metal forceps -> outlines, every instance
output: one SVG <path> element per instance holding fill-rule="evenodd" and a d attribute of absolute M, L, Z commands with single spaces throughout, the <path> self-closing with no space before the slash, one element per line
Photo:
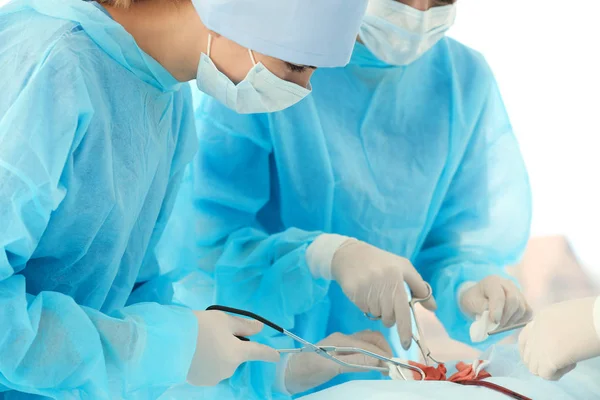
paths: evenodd
<path fill-rule="evenodd" d="M 421 376 L 421 380 L 425 380 L 425 373 L 421 368 L 400 362 L 364 349 L 353 347 L 323 346 L 318 346 L 305 340 L 268 320 L 256 314 L 247 311 L 224 306 L 214 305 L 207 308 L 207 311 L 220 311 L 245 316 L 259 321 L 273 329 L 291 338 L 297 342 L 301 343 L 304 347 L 289 349 L 278 349 L 277 351 L 282 354 L 287 353 L 296 353 L 313 352 L 340 365 L 352 368 L 367 370 L 373 370 L 386 373 L 389 372 L 389 368 L 362 365 L 345 362 L 336 357 L 335 354 L 341 354 L 360 353 L 380 360 L 395 366 L 402 377 L 406 380 L 406 376 L 402 372 L 403 368 L 416 372 Z M 238 337 L 239 340 L 247 341 L 250 339 L 243 337 Z"/>
<path fill-rule="evenodd" d="M 409 302 L 409 306 L 413 316 L 415 327 L 416 325 L 416 336 L 413 330 L 412 339 L 417 345 L 420 351 L 424 361 L 425 365 L 430 366 L 432 361 L 437 364 L 441 364 L 441 362 L 437 361 L 431 354 L 430 350 L 426 344 L 415 311 L 415 304 L 424 302 L 429 300 L 432 296 L 432 288 L 427 282 L 426 284 L 428 291 L 427 296 L 420 298 L 412 296 Z M 373 321 L 382 319 L 380 316 L 374 316 L 368 313 L 364 313 L 366 317 Z"/>
<path fill-rule="evenodd" d="M 487 335 L 493 335 L 508 332 L 515 330 L 517 330 L 523 328 L 531 322 L 531 320 L 525 322 L 523 322 L 513 325 L 502 328 L 501 328 L 488 332 Z"/>

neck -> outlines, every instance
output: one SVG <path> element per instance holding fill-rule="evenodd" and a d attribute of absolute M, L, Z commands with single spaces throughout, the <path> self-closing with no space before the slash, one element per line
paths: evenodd
<path fill-rule="evenodd" d="M 201 53 L 206 51 L 208 31 L 204 26 L 190 1 L 149 0 L 151 1 L 134 2 L 132 6 L 126 9 L 106 6 L 108 13 L 131 34 L 140 48 L 157 61 L 178 80 L 183 82 L 195 79 Z"/>

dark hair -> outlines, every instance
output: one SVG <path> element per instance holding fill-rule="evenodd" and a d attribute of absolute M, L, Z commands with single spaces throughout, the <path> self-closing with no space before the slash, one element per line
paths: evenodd
<path fill-rule="evenodd" d="M 97 0 L 99 4 L 100 3 L 105 4 L 111 6 L 124 8 L 128 8 L 135 2 L 141 1 L 139 0 Z"/>

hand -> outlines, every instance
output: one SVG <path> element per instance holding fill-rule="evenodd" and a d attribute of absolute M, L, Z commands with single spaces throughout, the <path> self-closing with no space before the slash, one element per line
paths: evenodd
<path fill-rule="evenodd" d="M 499 325 L 498 328 L 509 326 L 530 319 L 532 312 L 520 289 L 510 280 L 497 276 L 489 276 L 476 284 L 464 292 L 459 300 L 462 309 L 473 317 L 480 315 L 488 309 L 491 322 Z"/>
<path fill-rule="evenodd" d="M 584 298 L 555 304 L 545 309 L 535 316 L 534 320 L 524 328 L 519 337 L 519 347 L 522 360 L 532 373 L 548 380 L 557 380 L 575 368 L 576 363 L 593 357 L 600 356 L 600 339 L 596 330 L 594 320 L 594 310 L 596 298 Z"/>
<path fill-rule="evenodd" d="M 340 246 L 335 253 L 331 265 L 331 272 L 333 277 L 339 284 L 348 298 L 364 312 L 380 318 L 386 327 L 391 327 L 396 323 L 400 339 L 404 349 L 408 349 L 411 345 L 412 333 L 411 315 L 404 283 L 407 282 L 414 297 L 427 297 L 429 290 L 425 282 L 409 260 L 395 255 L 354 239 L 349 239 Z M 425 308 L 432 311 L 436 309 L 435 299 L 431 297 L 428 301 L 421 303 Z"/>
<path fill-rule="evenodd" d="M 315 353 L 299 353 L 291 356 L 286 367 L 285 378 L 285 384 L 288 391 L 292 394 L 300 393 L 318 386 L 341 374 L 351 372 L 370 372 L 368 370 L 345 367 Z M 358 347 L 389 358 L 392 357 L 392 351 L 386 340 L 380 332 L 368 331 L 363 331 L 348 337 L 340 333 L 335 333 L 316 344 L 319 346 Z M 337 358 L 348 363 L 387 368 L 384 362 L 360 353 L 351 354 L 334 354 Z"/>
<path fill-rule="evenodd" d="M 249 336 L 259 333 L 264 325 L 258 321 L 231 316 L 219 311 L 202 311 L 195 312 L 198 322 L 198 335 L 196 349 L 187 378 L 187 382 L 196 386 L 212 386 L 227 378 L 231 377 L 239 365 L 248 361 L 264 361 L 275 362 L 279 361 L 279 353 L 274 349 L 258 343 L 242 341 L 235 336 Z"/>

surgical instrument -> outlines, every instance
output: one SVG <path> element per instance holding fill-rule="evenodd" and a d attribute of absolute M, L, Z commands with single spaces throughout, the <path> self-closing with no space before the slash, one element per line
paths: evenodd
<path fill-rule="evenodd" d="M 437 364 L 441 364 L 441 362 L 437 361 L 431 354 L 430 350 L 426 344 L 415 312 L 415 304 L 424 302 L 428 300 L 432 297 L 432 289 L 430 285 L 426 282 L 426 286 L 428 290 L 428 294 L 422 298 L 411 296 L 411 300 L 409 302 L 409 306 L 413 315 L 417 333 L 415 337 L 414 331 L 411 338 L 418 346 L 425 363 L 425 365 L 430 366 L 430 360 Z M 368 313 L 364 313 L 365 316 L 371 320 L 380 320 L 381 317 L 372 315 Z"/>
<path fill-rule="evenodd" d="M 524 328 L 525 326 L 531 322 L 532 321 L 527 321 L 521 323 L 494 330 L 487 333 L 487 335 L 494 335 L 503 333 Z"/>
<path fill-rule="evenodd" d="M 360 353 L 375 358 L 388 364 L 395 366 L 402 377 L 407 380 L 401 369 L 404 368 L 420 374 L 421 380 L 425 380 L 425 373 L 421 368 L 386 357 L 377 354 L 364 349 L 353 347 L 323 346 L 318 346 L 303 339 L 268 320 L 258 315 L 251 312 L 224 306 L 214 305 L 207 308 L 207 311 L 220 311 L 244 316 L 258 321 L 302 344 L 303 347 L 291 349 L 277 349 L 282 354 L 288 353 L 292 354 L 294 353 L 313 352 L 340 365 L 357 369 L 374 370 L 385 373 L 389 372 L 389 368 L 385 367 L 378 367 L 349 363 L 341 360 L 331 353 L 347 354 L 350 353 Z M 246 337 L 238 337 L 239 340 L 248 341 Z"/>

